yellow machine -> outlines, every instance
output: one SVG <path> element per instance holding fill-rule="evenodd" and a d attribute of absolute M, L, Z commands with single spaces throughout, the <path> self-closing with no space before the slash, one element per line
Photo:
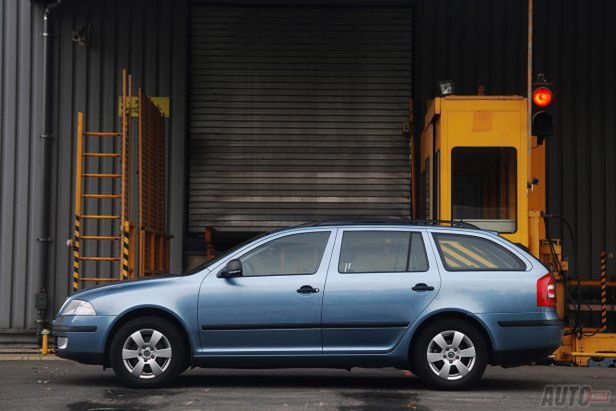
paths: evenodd
<path fill-rule="evenodd" d="M 446 96 L 431 100 L 425 119 L 419 149 L 412 147 L 412 155 L 418 158 L 420 175 L 413 175 L 413 181 L 420 181 L 418 192 L 414 193 L 413 210 L 415 218 L 438 220 L 461 220 L 499 233 L 509 240 L 525 247 L 552 270 L 558 282 L 557 291 L 558 311 L 561 318 L 566 316 L 566 291 L 573 286 L 602 286 L 602 303 L 605 308 L 605 269 L 602 274 L 603 281 L 567 281 L 567 263 L 562 259 L 560 241 L 547 238 L 544 221 L 546 215 L 545 168 L 545 145 L 541 139 L 528 137 L 528 111 L 526 98 L 517 96 Z M 601 329 L 588 329 L 577 326 L 567 329 L 563 344 L 555 354 L 555 360 L 573 362 L 579 365 L 587 365 L 588 359 L 616 358 L 616 334 L 605 333 L 605 313 Z"/>

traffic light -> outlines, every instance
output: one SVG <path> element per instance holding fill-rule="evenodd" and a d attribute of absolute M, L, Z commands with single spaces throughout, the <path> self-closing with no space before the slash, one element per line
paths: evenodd
<path fill-rule="evenodd" d="M 537 76 L 537 82 L 532 84 L 532 106 L 531 129 L 532 135 L 536 136 L 540 145 L 545 138 L 553 135 L 553 118 L 554 98 L 553 85 L 546 80 L 542 73 Z"/>

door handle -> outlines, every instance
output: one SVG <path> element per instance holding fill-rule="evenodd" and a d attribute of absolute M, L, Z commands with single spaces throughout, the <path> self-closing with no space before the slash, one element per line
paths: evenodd
<path fill-rule="evenodd" d="M 413 292 L 414 291 L 421 292 L 429 291 L 433 291 L 434 289 L 434 287 L 433 286 L 429 286 L 424 283 L 419 283 L 412 287 Z"/>
<path fill-rule="evenodd" d="M 316 288 L 311 287 L 313 286 L 308 285 L 304 285 L 297 289 L 297 293 L 303 294 L 318 293 L 320 289 Z"/>

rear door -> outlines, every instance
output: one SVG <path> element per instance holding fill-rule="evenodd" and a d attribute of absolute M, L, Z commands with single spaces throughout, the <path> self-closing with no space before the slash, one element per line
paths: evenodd
<path fill-rule="evenodd" d="M 440 286 L 440 276 L 431 250 L 426 247 L 427 237 L 425 230 L 417 229 L 350 228 L 339 231 L 328 273 L 323 302 L 323 353 L 379 353 L 391 351 L 401 339 L 408 328 L 436 295 Z"/>

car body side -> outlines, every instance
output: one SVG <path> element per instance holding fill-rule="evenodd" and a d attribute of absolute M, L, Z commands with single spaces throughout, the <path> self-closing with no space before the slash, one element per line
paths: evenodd
<path fill-rule="evenodd" d="M 85 363 L 108 365 L 108 346 L 115 330 L 129 319 L 141 314 L 164 316 L 179 326 L 187 339 L 187 347 L 190 351 L 190 365 L 211 367 L 261 368 L 280 367 L 319 367 L 348 368 L 357 366 L 409 368 L 409 353 L 418 330 L 432 320 L 446 316 L 464 319 L 477 325 L 485 335 L 491 350 L 490 363 L 512 365 L 544 357 L 560 345 L 563 328 L 553 307 L 536 307 L 536 281 L 547 271 L 536 259 L 494 234 L 478 230 L 397 226 L 353 226 L 354 229 L 379 230 L 402 230 L 422 232 L 431 270 L 435 270 L 441 280 L 427 305 L 408 325 L 397 341 L 385 352 L 380 351 L 349 353 L 321 353 L 314 355 L 286 355 L 282 353 L 254 356 L 239 355 L 219 356 L 205 356 L 200 339 L 199 296 L 206 278 L 213 276 L 229 261 L 260 245 L 278 237 L 299 233 L 312 232 L 315 228 L 297 228 L 271 233 L 236 250 L 200 272 L 190 275 L 139 280 L 86 290 L 72 295 L 69 300 L 79 299 L 90 302 L 96 310 L 96 316 L 60 315 L 53 322 L 53 336 L 69 337 L 67 349 L 58 350 L 58 355 Z M 466 272 L 450 272 L 445 269 L 433 236 L 436 231 L 479 236 L 496 242 L 520 258 L 526 266 L 526 271 Z M 332 275 L 337 247 L 328 249 L 321 259 L 328 264 L 327 278 Z M 329 227 L 338 242 L 342 231 L 349 228 L 342 226 Z M 420 282 L 421 275 L 412 272 L 408 284 L 408 293 L 416 280 Z M 375 292 L 379 290 L 379 278 L 374 279 Z M 326 283 L 321 295 L 327 295 Z"/>

